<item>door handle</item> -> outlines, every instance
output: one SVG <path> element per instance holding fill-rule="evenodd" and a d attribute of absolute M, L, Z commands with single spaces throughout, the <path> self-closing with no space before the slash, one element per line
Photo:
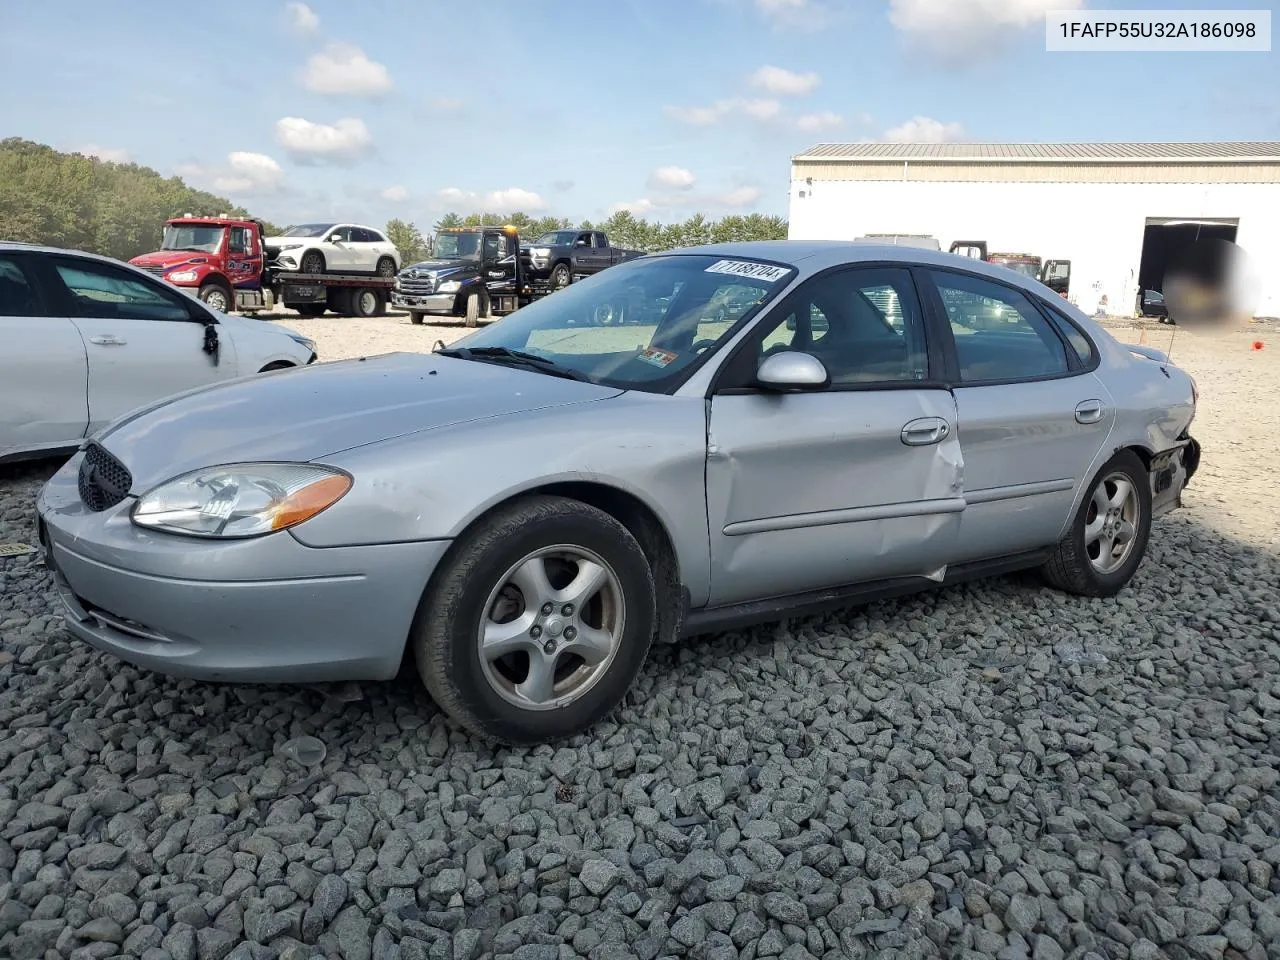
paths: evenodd
<path fill-rule="evenodd" d="M 1074 417 L 1078 423 L 1087 425 L 1097 423 L 1102 420 L 1104 413 L 1104 406 L 1100 400 L 1088 400 L 1080 403 L 1075 407 Z"/>
<path fill-rule="evenodd" d="M 94 336 L 90 338 L 90 342 L 97 345 L 110 346 L 115 346 L 126 345 L 127 341 L 113 335 L 107 335 L 103 336 Z"/>
<path fill-rule="evenodd" d="M 901 430 L 901 439 L 904 444 L 914 446 L 921 446 L 935 444 L 946 438 L 950 432 L 950 427 L 946 420 L 938 417 L 926 417 L 914 420 L 906 424 Z"/>

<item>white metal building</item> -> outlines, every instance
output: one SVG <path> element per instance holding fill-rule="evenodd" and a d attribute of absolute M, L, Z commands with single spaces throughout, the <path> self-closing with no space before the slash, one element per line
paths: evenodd
<path fill-rule="evenodd" d="M 1070 298 L 1087 312 L 1132 313 L 1139 288 L 1159 290 L 1171 251 L 1197 239 L 1219 238 L 1236 242 L 1255 271 L 1255 315 L 1280 317 L 1280 142 L 1220 142 L 1212 143 L 946 143 L 822 143 L 793 158 L 790 194 L 790 238 L 848 240 L 869 234 L 924 234 L 936 237 L 944 251 L 955 241 L 986 240 L 990 252 L 1018 252 L 1071 261 Z"/>

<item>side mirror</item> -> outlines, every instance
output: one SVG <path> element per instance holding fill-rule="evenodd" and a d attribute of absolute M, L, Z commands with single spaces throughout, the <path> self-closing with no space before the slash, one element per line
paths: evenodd
<path fill-rule="evenodd" d="M 337 233 L 333 233 L 329 238 L 330 243 L 338 243 L 342 242 L 342 236 Z"/>
<path fill-rule="evenodd" d="M 757 385 L 774 391 L 811 391 L 824 389 L 830 385 L 830 374 L 824 364 L 812 355 L 796 351 L 783 351 L 765 358 L 758 368 L 756 379 Z"/>

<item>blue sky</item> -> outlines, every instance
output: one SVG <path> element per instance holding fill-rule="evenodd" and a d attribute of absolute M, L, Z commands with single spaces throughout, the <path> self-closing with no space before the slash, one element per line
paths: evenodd
<path fill-rule="evenodd" d="M 817 142 L 869 140 L 1280 140 L 1280 64 L 1275 53 L 1046 53 L 1043 11 L 1075 7 L 1230 9 L 1268 5 L 1227 0 L 1103 3 L 1069 0 L 558 0 L 542 4 L 511 0 L 307 0 L 230 0 L 188 7 L 149 0 L 51 0 L 7 5 L 0 37 L 0 83 L 6 91 L 0 133 L 141 163 L 221 194 L 278 223 L 332 217 L 379 224 L 396 215 L 427 228 L 445 211 L 512 210 L 598 220 L 622 205 L 654 220 L 743 212 L 786 213 L 790 156 Z"/>

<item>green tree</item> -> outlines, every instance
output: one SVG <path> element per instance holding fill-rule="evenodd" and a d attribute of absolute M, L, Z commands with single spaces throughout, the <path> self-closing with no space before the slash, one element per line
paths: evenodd
<path fill-rule="evenodd" d="M 428 245 L 417 226 L 397 218 L 387 222 L 385 231 L 388 238 L 400 252 L 402 263 L 409 264 L 424 260 L 428 255 Z"/>

